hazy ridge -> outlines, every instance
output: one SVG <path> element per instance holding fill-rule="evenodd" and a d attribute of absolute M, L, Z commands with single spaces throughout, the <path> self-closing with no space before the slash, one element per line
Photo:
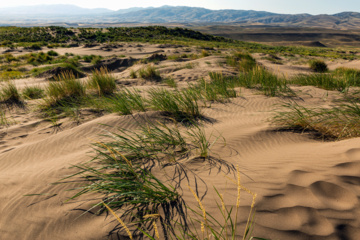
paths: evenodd
<path fill-rule="evenodd" d="M 103 8 L 91 9 L 83 8 L 72 5 L 46 5 L 28 6 L 8 8 L 0 8 L 0 25 L 39 25 L 60 24 L 64 22 L 75 24 L 81 23 L 85 24 L 106 23 L 110 24 L 119 23 L 210 23 L 222 24 L 225 23 L 229 24 L 254 25 L 266 25 L 294 27 L 317 27 L 337 29 L 360 29 L 360 13 L 354 12 L 344 12 L 331 15 L 324 14 L 320 15 L 300 14 L 280 14 L 262 11 L 244 10 L 213 10 L 202 8 L 178 6 L 180 7 L 166 6 L 155 8 L 139 8 L 121 9 L 116 11 Z"/>

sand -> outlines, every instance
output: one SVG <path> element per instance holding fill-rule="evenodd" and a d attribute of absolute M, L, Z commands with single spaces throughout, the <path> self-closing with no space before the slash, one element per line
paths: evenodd
<path fill-rule="evenodd" d="M 326 141 L 314 138 L 311 134 L 277 130 L 269 121 L 281 104 L 290 100 L 285 98 L 267 97 L 254 90 L 241 89 L 241 96 L 225 104 L 215 103 L 209 108 L 204 108 L 202 113 L 214 121 L 205 125 L 208 134 L 221 134 L 226 140 L 226 147 L 222 141 L 218 141 L 212 149 L 212 155 L 223 160 L 227 163 L 239 167 L 242 178 L 242 184 L 258 195 L 255 206 L 257 211 L 254 236 L 271 239 L 292 240 L 360 240 L 360 203 L 360 138 L 337 141 Z M 51 184 L 76 171 L 71 166 L 89 160 L 93 156 L 91 143 L 99 139 L 104 130 L 116 131 L 117 127 L 132 129 L 137 128 L 134 119 L 144 114 L 157 115 L 153 112 L 137 114 L 133 116 L 120 116 L 116 114 L 97 116 L 83 109 L 80 125 L 68 119 L 59 119 L 62 124 L 57 130 L 48 122 L 41 119 L 32 111 L 17 109 L 12 112 L 17 124 L 0 130 L 0 239 L 124 239 L 111 232 L 117 224 L 112 216 L 104 214 L 97 216 L 93 211 L 87 212 L 97 195 L 84 196 L 75 201 L 65 202 L 74 192 L 64 191 L 77 186 L 77 182 L 57 185 Z M 218 200 L 213 189 L 213 185 L 224 194 L 226 203 L 230 206 L 235 206 L 237 188 L 227 177 L 234 178 L 234 174 L 228 173 L 223 165 L 221 171 L 209 162 L 191 159 L 184 165 L 196 173 L 203 181 L 198 183 L 198 189 L 207 210 L 215 216 L 219 216 L 214 199 Z M 212 56 L 192 61 L 198 65 L 192 69 L 178 69 L 177 65 L 187 63 L 167 61 L 160 64 L 162 74 L 174 77 L 179 83 L 184 85 L 200 77 L 207 77 L 208 71 L 221 71 L 227 74 L 233 74 L 232 69 L 219 66 L 220 57 Z M 294 99 L 307 106 L 328 106 L 340 96 L 337 92 L 327 91 L 311 87 L 293 87 L 301 98 Z M 240 223 L 238 237 L 242 236 L 251 203 L 251 196 L 244 193 L 241 202 Z M 197 206 L 190 192 L 184 186 L 183 191 L 184 198 L 190 205 Z M 122 81 L 129 80 L 130 69 L 114 74 Z M 153 86 L 147 83 L 132 83 L 143 91 Z M 14 81 L 21 87 L 32 83 L 32 79 Z M 158 48 L 150 45 L 149 52 Z M 37 104 L 33 100 L 29 106 Z M 84 50 L 76 47 L 74 51 Z M 142 67 L 135 64 L 134 69 Z M 162 49 L 166 52 L 174 49 Z M 33 194 L 41 195 L 25 196 Z"/>

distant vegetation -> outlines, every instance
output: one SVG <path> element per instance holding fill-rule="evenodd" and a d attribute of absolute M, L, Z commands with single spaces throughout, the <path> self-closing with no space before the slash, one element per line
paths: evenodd
<path fill-rule="evenodd" d="M 120 41 L 139 41 L 162 40 L 169 39 L 169 37 L 174 40 L 194 39 L 197 40 L 223 42 L 232 42 L 232 40 L 201 33 L 197 31 L 181 28 L 168 28 L 160 26 L 139 27 L 127 28 L 126 27 L 101 29 L 90 28 L 70 29 L 63 27 L 52 26 L 50 27 L 35 27 L 31 28 L 9 27 L 0 27 L 0 35 L 2 40 L 1 45 L 11 47 L 13 43 L 42 43 L 42 45 L 46 45 L 48 43 L 67 43 L 71 41 L 83 43 L 92 42 L 99 42 L 97 43 Z"/>
<path fill-rule="evenodd" d="M 83 44 L 86 46 L 92 46 L 97 43 L 114 42 L 145 42 L 165 44 L 174 44 L 188 46 L 193 44 L 206 49 L 223 48 L 232 48 L 238 50 L 244 49 L 251 53 L 256 52 L 261 53 L 295 55 L 308 56 L 316 56 L 332 58 L 342 58 L 346 59 L 353 58 L 357 56 L 350 56 L 344 52 L 329 48 L 305 47 L 283 46 L 271 46 L 262 44 L 245 42 L 230 39 L 206 34 L 196 31 L 178 27 L 174 28 L 169 28 L 161 26 L 135 27 L 86 28 L 78 28 L 78 29 L 53 26 L 48 27 L 34 27 L 30 28 L 10 27 L 0 27 L 0 46 L 12 49 L 22 46 L 32 49 L 41 49 L 42 45 L 50 48 L 59 47 L 71 47 L 75 45 Z M 202 54 L 206 54 L 205 49 Z"/>

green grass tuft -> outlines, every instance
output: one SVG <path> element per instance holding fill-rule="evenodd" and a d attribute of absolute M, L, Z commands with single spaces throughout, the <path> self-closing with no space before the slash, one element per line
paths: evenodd
<path fill-rule="evenodd" d="M 34 86 L 27 86 L 23 89 L 22 94 L 26 99 L 39 99 L 44 97 L 45 96 L 44 91 L 42 88 Z"/>
<path fill-rule="evenodd" d="M 102 69 L 93 71 L 92 76 L 89 78 L 88 83 L 89 87 L 95 89 L 97 92 L 99 96 L 109 95 L 113 94 L 116 89 L 116 84 L 114 76 L 111 75 L 106 68 L 100 68 Z"/>

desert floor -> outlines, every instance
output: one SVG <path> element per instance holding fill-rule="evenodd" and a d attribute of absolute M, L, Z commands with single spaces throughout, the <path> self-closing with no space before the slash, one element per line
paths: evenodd
<path fill-rule="evenodd" d="M 256 194 L 256 224 L 253 235 L 274 240 L 360 240 L 360 138 L 332 141 L 315 138 L 312 134 L 290 131 L 279 131 L 270 120 L 283 103 L 294 101 L 309 107 L 330 106 L 341 96 L 338 92 L 309 87 L 291 86 L 298 95 L 296 98 L 268 97 L 255 90 L 236 89 L 241 95 L 227 103 L 214 103 L 202 109 L 203 114 L 211 120 L 204 123 L 208 135 L 222 135 L 227 141 L 218 140 L 211 150 L 215 160 L 221 158 L 222 162 L 205 161 L 194 158 L 184 162 L 184 166 L 199 179 L 197 189 L 207 210 L 215 216 L 220 216 L 216 204 L 217 198 L 213 186 L 224 195 L 227 206 L 234 206 L 238 188 L 228 178 L 235 179 L 236 173 L 227 171 L 227 164 L 240 168 L 242 184 Z M 58 129 L 37 115 L 35 107 L 39 100 L 28 101 L 24 109 L 15 108 L 11 110 L 11 115 L 16 124 L 0 128 L 0 239 L 118 239 L 119 235 L 111 231 L 118 225 L 112 215 L 103 214 L 99 216 L 92 211 L 86 212 L 94 201 L 95 195 L 87 195 L 73 201 L 65 201 L 75 193 L 67 190 L 77 186 L 77 182 L 55 185 L 53 183 L 77 171 L 70 167 L 88 160 L 93 156 L 92 143 L 100 139 L 104 130 L 117 132 L 117 128 L 136 129 L 136 122 L 145 115 L 157 118 L 160 114 L 152 111 L 124 116 L 115 113 L 98 115 L 87 109 L 81 110 L 79 124 L 68 118 L 59 119 L 61 125 Z M 208 72 L 215 71 L 230 75 L 237 74 L 232 68 L 222 64 L 225 58 L 214 55 L 203 58 L 181 62 L 166 60 L 156 65 L 163 77 L 172 76 L 181 87 L 202 77 L 208 78 Z M 160 48 L 155 45 L 125 44 L 120 48 L 105 52 L 98 47 L 55 49 L 58 53 L 91 54 L 107 56 L 118 55 L 140 59 L 155 53 L 171 54 L 182 53 L 181 49 L 173 47 Z M 259 54 L 253 54 L 258 62 L 275 73 L 287 76 L 310 73 L 309 68 L 297 60 L 276 64 L 265 59 Z M 128 68 L 113 70 L 120 87 L 136 87 L 143 92 L 152 87 L 168 87 L 162 83 L 154 84 L 143 80 L 130 78 L 130 71 L 138 69 L 145 65 L 136 64 Z M 242 196 L 238 238 L 242 236 L 250 208 L 252 196 L 244 192 Z M 45 87 L 49 82 L 44 78 L 28 78 L 15 80 L 19 88 L 32 85 Z M 328 63 L 331 70 L 340 66 L 360 67 L 359 61 L 337 61 Z M 184 182 L 181 192 L 188 203 L 196 207 L 197 203 Z M 193 68 L 181 68 L 190 63 Z M 159 171 L 173 171 L 165 168 Z"/>

